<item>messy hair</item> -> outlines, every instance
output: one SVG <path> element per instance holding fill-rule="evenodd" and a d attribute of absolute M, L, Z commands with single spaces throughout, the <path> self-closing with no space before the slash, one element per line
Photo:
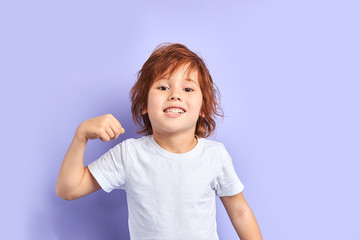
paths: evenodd
<path fill-rule="evenodd" d="M 178 68 L 187 65 L 187 72 L 197 71 L 199 83 L 203 98 L 202 106 L 200 111 L 200 115 L 196 124 L 195 134 L 199 137 L 207 137 L 211 135 L 215 129 L 216 125 L 215 118 L 218 116 L 223 117 L 223 112 L 219 104 L 220 98 L 217 86 L 214 84 L 210 74 L 203 60 L 196 54 L 183 45 L 178 43 L 172 44 L 166 44 L 158 45 L 137 74 L 137 80 L 130 92 L 130 96 L 132 104 L 131 108 L 133 120 L 140 128 L 137 133 L 140 134 L 149 135 L 153 133 L 151 123 L 147 113 L 143 114 L 142 112 L 147 109 L 148 94 L 151 87 L 156 80 L 165 75 L 171 76 Z"/>

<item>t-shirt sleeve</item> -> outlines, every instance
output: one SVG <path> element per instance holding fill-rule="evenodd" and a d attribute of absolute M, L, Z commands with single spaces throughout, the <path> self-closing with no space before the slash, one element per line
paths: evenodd
<path fill-rule="evenodd" d="M 127 169 L 126 146 L 126 141 L 118 144 L 106 152 L 99 158 L 88 165 L 88 169 L 97 181 L 103 190 L 108 193 L 115 189 L 126 189 Z"/>
<path fill-rule="evenodd" d="M 232 196 L 237 194 L 241 192 L 244 188 L 244 186 L 238 177 L 233 165 L 232 159 L 228 152 L 225 148 L 226 147 L 222 146 L 221 151 L 222 151 L 220 165 L 218 173 L 215 179 L 215 189 L 216 195 L 220 197 L 227 196 Z"/>

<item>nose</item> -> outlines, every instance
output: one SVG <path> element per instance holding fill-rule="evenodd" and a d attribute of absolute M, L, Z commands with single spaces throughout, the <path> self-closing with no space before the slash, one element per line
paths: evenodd
<path fill-rule="evenodd" d="M 169 100 L 174 101 L 181 101 L 182 99 L 182 97 L 180 93 L 178 92 L 180 91 L 174 90 L 172 91 L 171 91 L 169 96 Z"/>

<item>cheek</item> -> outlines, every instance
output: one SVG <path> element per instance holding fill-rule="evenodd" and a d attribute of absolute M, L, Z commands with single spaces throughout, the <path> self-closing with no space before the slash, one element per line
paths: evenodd
<path fill-rule="evenodd" d="M 162 98 L 160 94 L 157 94 L 151 91 L 149 93 L 147 106 L 148 112 L 154 109 L 157 110 L 162 108 Z"/>
<path fill-rule="evenodd" d="M 147 103 L 147 111 L 148 115 L 150 111 L 151 113 L 151 109 L 153 109 L 153 102 L 151 96 L 149 95 Z"/>
<path fill-rule="evenodd" d="M 194 102 L 196 107 L 195 108 L 197 112 L 198 110 L 200 114 L 201 112 L 202 107 L 203 103 L 203 99 L 202 96 L 198 96 L 194 99 L 193 100 Z"/>

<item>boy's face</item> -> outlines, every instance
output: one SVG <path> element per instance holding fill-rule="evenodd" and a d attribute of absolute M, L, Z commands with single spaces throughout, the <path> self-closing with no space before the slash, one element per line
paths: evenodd
<path fill-rule="evenodd" d="M 169 134 L 186 133 L 191 134 L 195 134 L 196 123 L 200 115 L 200 111 L 203 97 L 199 84 L 197 71 L 188 72 L 191 74 L 186 74 L 187 65 L 182 65 L 170 77 L 162 78 L 154 82 L 149 91 L 147 109 L 142 112 L 143 114 L 148 113 L 149 118 L 152 126 L 153 133 L 168 135 Z"/>

